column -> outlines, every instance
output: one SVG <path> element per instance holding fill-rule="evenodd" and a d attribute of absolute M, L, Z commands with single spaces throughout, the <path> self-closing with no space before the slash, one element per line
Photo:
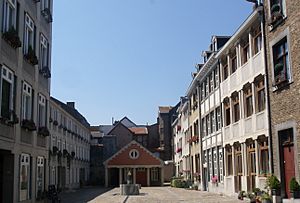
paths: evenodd
<path fill-rule="evenodd" d="M 253 43 L 252 39 L 252 35 L 250 31 L 249 32 L 249 37 L 248 35 L 249 45 L 249 52 L 250 58 L 253 57 L 253 49 L 252 46 L 253 48 L 252 44 L 253 45 L 252 41 Z"/>
<path fill-rule="evenodd" d="M 235 165 L 236 165 L 235 162 L 235 152 L 233 144 L 232 146 L 232 169 L 233 175 L 232 184 L 233 182 L 232 187 L 232 191 L 235 191 L 235 186 L 236 188 L 235 183 L 235 176 L 237 176 Z"/>
<path fill-rule="evenodd" d="M 164 184 L 164 168 L 162 167 L 160 168 L 161 174 L 161 186 L 165 185 Z"/>
<path fill-rule="evenodd" d="M 119 168 L 119 184 L 121 185 L 123 181 L 122 178 L 122 168 Z"/>
<path fill-rule="evenodd" d="M 108 187 L 108 169 L 106 166 L 105 171 L 105 187 Z"/>
<path fill-rule="evenodd" d="M 150 168 L 146 168 L 147 176 L 147 185 L 149 188 L 150 184 Z"/>
<path fill-rule="evenodd" d="M 136 184 L 136 168 L 133 168 L 133 184 Z"/>

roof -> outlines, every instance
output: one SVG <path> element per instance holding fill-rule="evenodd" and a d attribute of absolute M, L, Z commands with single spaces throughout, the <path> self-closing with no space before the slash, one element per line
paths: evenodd
<path fill-rule="evenodd" d="M 159 113 L 169 113 L 169 111 L 173 108 L 170 106 L 159 106 Z"/>
<path fill-rule="evenodd" d="M 107 167 L 122 166 L 126 167 L 127 166 L 139 166 L 141 167 L 146 166 L 154 166 L 161 167 L 165 164 L 164 163 L 161 159 L 155 156 L 148 150 L 147 149 L 137 142 L 133 140 L 129 144 L 125 146 L 111 157 L 104 162 L 104 165 Z M 135 150 L 139 153 L 138 154 L 137 158 L 135 159 L 130 158 L 130 154 L 131 150 Z"/>
<path fill-rule="evenodd" d="M 75 119 L 87 128 L 89 129 L 90 127 L 90 125 L 84 116 L 76 110 L 77 109 L 71 107 L 55 98 L 51 96 L 51 98 L 50 99 L 58 105 L 69 114 Z"/>
<path fill-rule="evenodd" d="M 136 135 L 143 135 L 148 134 L 148 129 L 145 127 L 133 127 L 128 129 L 131 131 Z"/>
<path fill-rule="evenodd" d="M 99 126 L 90 126 L 90 131 L 95 131 L 93 132 L 97 131 L 101 131 L 99 129 Z"/>
<path fill-rule="evenodd" d="M 137 125 L 127 117 L 126 116 L 119 121 L 120 122 L 124 125 L 129 128 L 131 127 L 135 127 Z"/>
<path fill-rule="evenodd" d="M 104 133 L 104 135 L 106 135 L 115 127 L 112 125 L 101 125 L 99 126 L 100 132 Z"/>

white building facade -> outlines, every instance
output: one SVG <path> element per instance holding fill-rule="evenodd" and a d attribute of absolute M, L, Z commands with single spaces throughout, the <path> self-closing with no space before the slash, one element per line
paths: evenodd
<path fill-rule="evenodd" d="M 223 135 L 223 143 L 225 154 L 225 174 L 224 181 L 225 193 L 230 194 L 235 194 L 241 191 L 251 191 L 255 188 L 264 188 L 266 177 L 270 170 L 269 151 L 269 138 L 268 121 L 267 98 L 267 93 L 265 87 L 266 82 L 264 45 L 262 27 L 263 26 L 260 20 L 260 12 L 263 8 L 257 7 L 231 38 L 218 53 L 216 57 L 220 63 L 221 77 L 220 92 L 222 104 L 222 109 L 223 125 L 222 129 Z"/>
<path fill-rule="evenodd" d="M 54 98 L 51 98 L 50 103 L 50 127 L 51 139 L 49 151 L 50 162 L 49 167 L 50 185 L 54 185 L 58 188 L 64 189 L 77 188 L 87 183 L 89 179 L 90 145 L 90 127 L 86 119 L 75 109 L 75 105 L 72 101 L 65 104 Z"/>

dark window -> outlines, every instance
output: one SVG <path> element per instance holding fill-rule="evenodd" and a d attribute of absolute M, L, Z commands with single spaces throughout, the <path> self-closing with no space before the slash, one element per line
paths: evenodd
<path fill-rule="evenodd" d="M 225 126 L 226 126 L 230 125 L 231 121 L 230 112 L 230 105 L 229 101 L 228 101 L 224 103 L 225 115 Z"/>
<path fill-rule="evenodd" d="M 244 46 L 243 49 L 243 64 L 244 64 L 249 60 L 250 56 L 250 51 L 249 44 L 248 44 Z"/>
<path fill-rule="evenodd" d="M 237 58 L 235 55 L 231 60 L 231 73 L 234 73 L 236 71 L 237 67 Z"/>
<path fill-rule="evenodd" d="M 265 90 L 264 81 L 263 79 L 259 81 L 256 84 L 256 106 L 257 112 L 260 112 L 264 110 L 265 108 Z"/>
<path fill-rule="evenodd" d="M 253 108 L 252 93 L 251 86 L 249 87 L 244 90 L 245 102 L 245 116 L 248 117 L 252 115 L 253 113 Z"/>
<path fill-rule="evenodd" d="M 280 42 L 273 46 L 273 52 L 274 70 L 274 75 L 275 85 L 278 85 L 283 82 L 287 81 L 289 72 L 289 65 L 288 48 L 287 39 L 285 36 L 285 38 L 280 41 Z"/>
<path fill-rule="evenodd" d="M 228 77 L 228 67 L 229 66 L 225 65 L 223 67 L 223 80 L 226 80 Z"/>

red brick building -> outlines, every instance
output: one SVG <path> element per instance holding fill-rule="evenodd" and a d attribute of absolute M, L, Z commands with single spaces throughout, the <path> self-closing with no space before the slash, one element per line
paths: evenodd
<path fill-rule="evenodd" d="M 164 177 L 163 170 L 162 170 L 164 165 L 162 160 L 155 156 L 149 151 L 144 147 L 136 141 L 132 141 L 121 149 L 111 157 L 104 162 L 106 171 L 105 176 L 105 183 L 106 187 L 111 186 L 118 186 L 121 184 L 127 183 L 128 178 L 131 183 L 141 184 L 143 186 L 147 186 L 162 185 Z"/>

